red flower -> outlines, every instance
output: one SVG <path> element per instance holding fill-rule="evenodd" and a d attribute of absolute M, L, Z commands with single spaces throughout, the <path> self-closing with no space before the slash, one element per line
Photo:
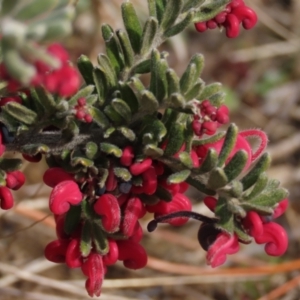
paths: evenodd
<path fill-rule="evenodd" d="M 50 242 L 50 243 L 45 247 L 44 254 L 47 259 L 52 262 L 57 263 L 63 263 L 65 262 L 67 249 L 69 242 L 68 240 L 59 240 L 61 239 Z"/>
<path fill-rule="evenodd" d="M 94 210 L 97 214 L 101 216 L 102 224 L 105 230 L 110 233 L 113 233 L 119 230 L 120 223 L 121 219 L 121 214 L 119 204 L 117 198 L 111 194 L 107 193 L 99 197 L 94 205 Z"/>
<path fill-rule="evenodd" d="M 89 296 L 93 297 L 94 295 L 98 297 L 100 296 L 101 292 L 102 283 L 104 278 L 105 271 L 105 267 L 103 264 L 102 256 L 99 254 L 95 253 L 91 253 L 81 266 L 82 271 L 87 278 L 85 286 L 87 291 L 89 295 Z"/>
<path fill-rule="evenodd" d="M 25 180 L 25 176 L 21 171 L 17 170 L 16 171 L 8 172 L 7 171 L 6 178 L 6 186 L 10 189 L 17 190 L 24 184 Z"/>
<path fill-rule="evenodd" d="M 0 206 L 3 210 L 7 210 L 13 207 L 14 203 L 13 195 L 8 187 L 3 186 L 1 187 L 0 188 Z"/>
<path fill-rule="evenodd" d="M 74 181 L 70 180 L 66 180 L 57 184 L 53 189 L 50 195 L 49 204 L 50 210 L 55 214 L 59 215 L 64 213 L 68 211 L 70 207 L 71 203 L 73 205 L 78 205 L 82 200 L 82 194 L 78 186 Z"/>

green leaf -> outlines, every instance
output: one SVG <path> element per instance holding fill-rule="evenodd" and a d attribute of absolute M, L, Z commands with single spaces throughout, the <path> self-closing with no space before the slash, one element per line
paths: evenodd
<path fill-rule="evenodd" d="M 100 143 L 100 147 L 101 151 L 109 155 L 112 155 L 118 158 L 120 158 L 122 155 L 122 150 L 118 147 L 112 144 L 108 143 Z"/>
<path fill-rule="evenodd" d="M 158 185 L 156 190 L 155 195 L 156 196 L 162 201 L 169 202 L 173 200 L 173 196 L 168 190 L 164 188 L 160 185 Z"/>
<path fill-rule="evenodd" d="M 185 106 L 185 98 L 179 93 L 175 93 L 171 95 L 170 100 L 170 107 L 173 108 L 184 108 Z"/>
<path fill-rule="evenodd" d="M 135 141 L 136 137 L 136 135 L 134 131 L 129 128 L 122 126 L 123 127 L 118 127 L 118 131 L 127 139 L 132 142 Z"/>
<path fill-rule="evenodd" d="M 80 72 L 87 85 L 93 85 L 94 83 L 93 75 L 94 67 L 92 63 L 89 58 L 85 55 L 82 54 L 78 59 L 77 61 L 77 65 Z"/>
<path fill-rule="evenodd" d="M 99 99 L 99 104 L 102 106 L 104 103 L 108 88 L 108 85 L 105 74 L 104 75 L 103 71 L 98 68 L 95 68 L 93 72 L 93 79 L 95 84 Z"/>
<path fill-rule="evenodd" d="M 211 2 L 210 2 L 207 4 L 202 6 L 198 9 L 197 10 L 194 17 L 193 22 L 201 22 L 209 20 L 216 16 L 216 15 L 224 10 L 226 4 L 230 3 L 230 0 L 215 0 Z"/>
<path fill-rule="evenodd" d="M 121 115 L 124 120 L 128 123 L 131 121 L 132 117 L 132 113 L 130 108 L 126 102 L 121 99 L 113 99 L 111 103 L 111 105 L 118 114 Z"/>
<path fill-rule="evenodd" d="M 116 177 L 117 177 L 127 182 L 131 180 L 132 176 L 130 172 L 129 172 L 127 168 L 117 168 L 117 167 L 113 169 L 113 171 Z"/>
<path fill-rule="evenodd" d="M 66 214 L 65 218 L 64 227 L 64 231 L 67 235 L 71 235 L 76 229 L 80 223 L 81 219 L 81 207 L 80 205 L 78 206 L 71 205 L 70 208 Z"/>
<path fill-rule="evenodd" d="M 266 187 L 268 183 L 268 178 L 267 174 L 263 172 L 263 173 L 260 174 L 255 184 L 251 190 L 245 195 L 243 197 L 244 200 L 248 200 L 255 197 L 261 193 Z M 244 185 L 243 188 L 244 190 Z"/>
<path fill-rule="evenodd" d="M 155 18 L 151 17 L 146 21 L 146 22 L 144 26 L 142 38 L 140 54 L 143 55 L 147 54 L 151 48 L 152 45 L 158 30 L 158 22 Z"/>
<path fill-rule="evenodd" d="M 46 114 L 50 114 L 54 112 L 56 109 L 56 103 L 52 95 L 48 92 L 41 86 L 35 88 L 35 91 L 40 101 L 40 102 L 44 109 L 46 113 Z"/>
<path fill-rule="evenodd" d="M 71 166 L 75 167 L 77 166 L 90 167 L 94 165 L 94 164 L 93 160 L 92 160 L 80 155 L 80 154 L 75 153 L 72 157 L 70 162 Z"/>
<path fill-rule="evenodd" d="M 168 156 L 172 156 L 179 151 L 185 140 L 185 126 L 182 124 L 175 123 L 170 129 L 169 134 L 167 140 L 167 145 L 165 151 L 165 155 Z"/>
<path fill-rule="evenodd" d="M 108 105 L 104 108 L 104 112 L 107 117 L 113 122 L 118 125 L 122 124 L 124 121 L 123 117 L 110 105 Z"/>
<path fill-rule="evenodd" d="M 126 32 L 120 29 L 116 31 L 116 34 L 119 40 L 120 46 L 121 46 L 124 57 L 124 60 L 126 67 L 131 67 L 134 61 L 134 52 L 132 47 L 128 36 Z"/>
<path fill-rule="evenodd" d="M 151 113 L 156 112 L 159 106 L 159 104 L 154 94 L 149 91 L 146 90 L 141 93 L 140 106 L 139 104 L 140 110 L 140 112 L 145 112 L 150 114 Z"/>
<path fill-rule="evenodd" d="M 185 170 L 178 172 L 174 173 L 167 178 L 167 183 L 170 184 L 178 184 L 184 182 L 190 176 L 191 172 L 190 170 Z"/>
<path fill-rule="evenodd" d="M 215 149 L 211 148 L 210 148 L 207 153 L 204 159 L 199 168 L 195 170 L 195 173 L 198 174 L 204 174 L 211 171 L 214 167 L 216 167 L 218 159 L 218 154 Z"/>
<path fill-rule="evenodd" d="M 105 115 L 98 109 L 94 107 L 89 107 L 88 110 L 89 114 L 93 117 L 93 121 L 99 126 L 102 128 L 104 128 L 108 127 L 110 123 L 109 122 Z"/>
<path fill-rule="evenodd" d="M 243 170 L 247 162 L 248 156 L 247 152 L 244 150 L 240 150 L 235 153 L 235 154 L 231 159 L 227 165 L 225 166 L 224 171 L 227 177 L 228 181 L 229 182 L 236 178 L 236 177 L 240 175 L 240 174 Z"/>
<path fill-rule="evenodd" d="M 180 80 L 180 88 L 182 93 L 185 94 L 193 87 L 195 82 L 194 81 L 196 77 L 197 69 L 196 64 L 192 63 L 188 65 L 188 67 L 182 76 Z"/>
<path fill-rule="evenodd" d="M 22 123 L 27 124 L 25 125 L 30 125 L 34 124 L 37 120 L 37 114 L 33 111 L 20 104 L 16 102 L 10 102 L 3 106 L 1 110 L 5 112 L 15 119 Z"/>
<path fill-rule="evenodd" d="M 161 22 L 161 21 L 164 15 L 165 11 L 166 2 L 168 1 L 165 0 L 156 0 L 156 16 L 160 24 Z"/>
<path fill-rule="evenodd" d="M 98 147 L 97 144 L 91 141 L 89 141 L 85 146 L 85 155 L 86 155 L 88 159 L 94 159 L 96 156 L 98 151 Z"/>
<path fill-rule="evenodd" d="M 95 85 L 89 85 L 81 89 L 73 96 L 71 98 L 68 102 L 70 106 L 74 106 L 77 105 L 77 101 L 81 98 L 85 98 L 89 96 L 93 93 L 95 87 L 93 86 Z"/>
<path fill-rule="evenodd" d="M 24 21 L 32 19 L 41 15 L 49 12 L 54 9 L 57 4 L 57 0 L 46 0 L 42 2 L 38 0 L 33 0 L 29 1 L 23 1 L 25 5 L 21 8 L 23 9 L 16 10 L 19 12 L 13 15 L 15 19 Z"/>
<path fill-rule="evenodd" d="M 212 196 L 216 194 L 217 193 L 213 190 L 209 188 L 199 180 L 195 178 L 192 178 L 192 174 L 189 178 L 187 178 L 186 182 L 194 187 L 201 192 Z"/>
<path fill-rule="evenodd" d="M 179 159 L 181 163 L 185 166 L 190 169 L 191 168 L 193 167 L 193 159 L 192 161 L 190 153 L 184 151 L 179 154 Z"/>
<path fill-rule="evenodd" d="M 269 154 L 268 153 L 264 153 L 258 160 L 255 165 L 251 170 L 246 176 L 242 178 L 241 183 L 243 184 L 244 190 L 246 190 L 256 183 L 261 173 L 265 172 L 270 165 L 271 161 L 271 158 Z"/>
<path fill-rule="evenodd" d="M 22 152 L 23 152 L 31 156 L 34 156 L 40 153 L 42 154 L 46 154 L 49 153 L 50 149 L 47 145 L 41 144 L 27 144 L 22 147 Z"/>
<path fill-rule="evenodd" d="M 119 44 L 115 34 L 113 30 L 110 25 L 106 24 L 102 24 L 102 35 L 104 39 L 106 46 L 106 52 L 116 74 L 118 74 L 124 67 L 124 58 L 121 47 Z"/>
<path fill-rule="evenodd" d="M 92 227 L 90 221 L 85 221 L 82 227 L 81 233 L 80 246 L 80 252 L 83 258 L 84 257 L 88 257 L 91 252 L 92 246 Z"/>
<path fill-rule="evenodd" d="M 99 67 L 99 68 L 103 73 L 107 81 L 109 87 L 115 87 L 117 84 L 117 78 L 115 70 L 110 60 L 107 56 L 103 54 L 99 54 L 97 58 L 98 59 Z"/>
<path fill-rule="evenodd" d="M 223 145 L 219 155 L 218 162 L 217 166 L 221 167 L 224 165 L 228 157 L 232 151 L 236 143 L 238 132 L 238 127 L 234 124 L 230 124 L 230 125 L 226 133 Z"/>
<path fill-rule="evenodd" d="M 165 12 L 163 15 L 163 17 L 161 23 L 161 27 L 164 31 L 168 29 L 175 23 L 177 19 L 180 14 L 182 8 L 183 2 L 182 0 L 168 0 L 165 8 Z"/>
<path fill-rule="evenodd" d="M 182 13 L 184 13 L 193 8 L 194 9 L 196 9 L 202 5 L 205 1 L 206 0 L 186 0 L 184 4 L 182 9 Z"/>
<path fill-rule="evenodd" d="M 135 74 L 142 74 L 149 73 L 151 69 L 151 60 L 149 59 L 145 59 L 147 60 L 144 60 L 139 63 L 133 68 L 132 73 Z"/>
<path fill-rule="evenodd" d="M 175 93 L 179 93 L 180 91 L 180 86 L 179 79 L 175 71 L 174 70 L 169 68 L 166 73 L 167 82 L 168 86 L 168 97 Z"/>
<path fill-rule="evenodd" d="M 189 11 L 191 12 L 188 12 L 185 18 L 181 21 L 173 26 L 169 29 L 164 32 L 164 37 L 168 38 L 174 36 L 178 34 L 184 30 L 189 26 L 193 19 L 194 15 L 194 11 Z"/>
<path fill-rule="evenodd" d="M 218 223 L 216 224 L 216 228 L 218 228 L 232 234 L 234 230 L 234 215 L 228 211 L 228 208 L 227 199 L 223 197 L 219 197 L 215 211 L 215 215 L 220 218 L 219 219 Z"/>
<path fill-rule="evenodd" d="M 148 4 L 149 14 L 150 16 L 155 18 L 157 17 L 156 10 L 156 0 L 148 0 Z"/>
<path fill-rule="evenodd" d="M 22 161 L 21 159 L 9 158 L 2 158 L 0 161 L 0 169 L 4 170 L 6 172 L 11 172 L 20 169 L 22 165 Z"/>
<path fill-rule="evenodd" d="M 119 82 L 120 89 L 121 91 L 122 99 L 124 99 L 130 108 L 130 109 L 134 115 L 138 110 L 139 108 L 139 102 L 137 97 L 129 85 L 126 83 Z"/>
<path fill-rule="evenodd" d="M 209 98 L 215 94 L 216 94 L 222 90 L 222 86 L 221 83 L 213 83 L 209 85 L 206 85 L 199 97 L 199 100 L 205 100 Z"/>
<path fill-rule="evenodd" d="M 205 85 L 204 81 L 203 80 L 199 78 L 196 82 L 194 86 L 185 94 L 185 97 L 186 101 L 192 100 L 195 99 L 199 99 L 199 95 L 201 94 L 203 89 Z"/>
<path fill-rule="evenodd" d="M 224 103 L 225 97 L 226 96 L 224 92 L 220 92 L 218 93 L 217 93 L 209 97 L 208 99 L 213 106 L 220 107 L 221 104 Z"/>
<path fill-rule="evenodd" d="M 228 184 L 228 179 L 223 169 L 221 168 L 216 168 L 212 170 L 208 179 L 207 186 L 211 189 L 216 190 L 222 187 L 226 186 L 227 182 Z"/>
<path fill-rule="evenodd" d="M 164 154 L 164 151 L 160 148 L 155 145 L 151 144 L 147 144 L 144 148 L 143 152 L 145 155 L 153 158 L 156 159 L 160 157 Z"/>
<path fill-rule="evenodd" d="M 97 252 L 102 255 L 103 255 L 107 254 L 109 250 L 109 246 L 107 238 L 104 234 L 103 230 L 99 224 L 95 222 L 93 222 L 92 225 L 92 229 L 93 243 L 95 247 Z"/>
<path fill-rule="evenodd" d="M 245 231 L 241 223 L 236 221 L 234 221 L 234 231 L 237 235 L 239 240 L 246 244 L 247 244 L 251 243 L 252 239 Z"/>
<path fill-rule="evenodd" d="M 143 30 L 137 16 L 137 14 L 134 8 L 133 4 L 127 1 L 123 3 L 121 7 L 122 9 L 122 15 L 124 24 L 130 41 L 133 49 L 136 53 L 138 53 L 140 49 L 141 42 L 143 31 Z"/>

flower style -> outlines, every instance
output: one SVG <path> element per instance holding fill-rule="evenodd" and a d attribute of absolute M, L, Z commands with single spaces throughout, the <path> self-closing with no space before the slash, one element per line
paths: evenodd
<path fill-rule="evenodd" d="M 205 22 L 201 22 L 195 23 L 195 27 L 197 31 L 202 32 L 206 31 L 208 29 L 214 29 L 217 27 L 224 27 L 226 30 L 226 34 L 228 38 L 234 38 L 238 36 L 240 31 L 239 26 L 242 22 L 243 27 L 248 30 L 252 28 L 256 25 L 257 21 L 257 16 L 255 12 L 251 8 L 246 6 L 243 0 L 233 0 L 226 6 L 225 10 L 218 14 L 217 16 L 210 20 Z"/>

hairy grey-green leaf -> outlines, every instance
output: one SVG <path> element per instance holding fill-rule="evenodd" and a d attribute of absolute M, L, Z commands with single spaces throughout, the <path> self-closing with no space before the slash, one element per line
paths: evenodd
<path fill-rule="evenodd" d="M 183 3 L 183 1 L 181 0 L 168 0 L 165 9 L 160 26 L 161 26 L 162 30 L 166 30 L 170 28 L 176 21 L 178 17 L 180 14 Z"/>
<path fill-rule="evenodd" d="M 85 55 L 82 54 L 77 60 L 77 65 L 80 72 L 87 85 L 89 85 L 94 84 L 93 73 L 94 67 L 92 63 L 89 58 Z"/>
<path fill-rule="evenodd" d="M 148 53 L 151 48 L 152 45 L 158 31 L 158 22 L 155 18 L 151 17 L 146 21 L 146 22 L 144 26 L 142 38 L 141 49 L 140 51 L 141 55 L 144 55 Z"/>
<path fill-rule="evenodd" d="M 116 31 L 117 36 L 119 40 L 120 45 L 122 49 L 124 57 L 124 60 L 126 67 L 131 67 L 133 63 L 134 59 L 134 52 L 132 47 L 128 36 L 126 32 L 121 29 Z"/>
<path fill-rule="evenodd" d="M 143 30 L 137 16 L 137 14 L 134 7 L 132 3 L 127 1 L 122 4 L 122 15 L 124 24 L 130 41 L 133 49 L 136 53 L 138 53 L 140 49 L 141 41 Z"/>

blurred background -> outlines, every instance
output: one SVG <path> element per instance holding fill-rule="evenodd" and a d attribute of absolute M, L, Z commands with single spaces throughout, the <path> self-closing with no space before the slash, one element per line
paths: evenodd
<path fill-rule="evenodd" d="M 290 206 L 287 212 L 279 221 L 287 230 L 290 242 L 287 253 L 281 258 L 268 257 L 260 246 L 254 244 L 243 246 L 239 253 L 228 257 L 226 264 L 215 271 L 205 265 L 205 253 L 198 244 L 196 237 L 199 225 L 196 221 L 191 221 L 181 229 L 162 225 L 151 235 L 145 232 L 143 242 L 149 254 L 149 264 L 145 269 L 137 271 L 126 270 L 121 263 L 109 268 L 104 282 L 102 300 L 129 299 L 194 300 L 253 300 L 295 300 L 300 299 L 300 200 L 300 53 L 300 0 L 249 0 L 248 3 L 259 15 L 259 24 L 251 31 L 242 30 L 238 39 L 231 40 L 217 30 L 211 30 L 200 34 L 192 27 L 164 44 L 162 48 L 170 53 L 168 60 L 170 64 L 179 74 L 183 72 L 191 56 L 197 52 L 204 54 L 206 63 L 202 78 L 208 83 L 217 81 L 222 82 L 227 93 L 227 104 L 231 109 L 231 118 L 241 129 L 260 128 L 269 133 L 269 150 L 274 160 L 269 172 L 270 177 L 279 179 L 290 192 Z M 46 244 L 55 238 L 54 223 L 48 211 L 48 197 L 50 190 L 41 183 L 46 166 L 44 162 L 36 164 L 25 163 L 23 168 L 27 178 L 26 186 L 16 193 L 17 204 L 15 208 L 7 212 L 0 211 L 0 300 L 17 299 L 46 300 L 89 299 L 84 288 L 84 278 L 80 270 L 71 270 L 63 265 L 56 265 L 45 260 L 43 256 L 43 250 Z M 79 0 L 77 4 L 77 15 L 72 36 L 63 41 L 75 61 L 80 54 L 87 54 L 95 64 L 98 53 L 104 51 L 100 25 L 107 22 L 116 29 L 122 27 L 120 12 L 121 0 Z M 189 194 L 193 200 L 195 211 L 207 213 L 198 193 L 190 189 Z M 147 14 L 146 0 L 132 0 L 136 5 L 142 21 Z M 150 220 L 150 216 L 144 219 L 143 227 Z"/>

